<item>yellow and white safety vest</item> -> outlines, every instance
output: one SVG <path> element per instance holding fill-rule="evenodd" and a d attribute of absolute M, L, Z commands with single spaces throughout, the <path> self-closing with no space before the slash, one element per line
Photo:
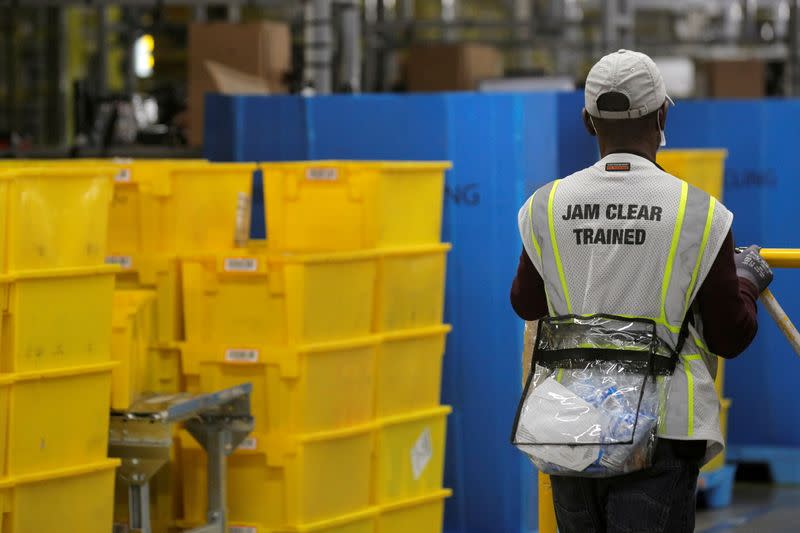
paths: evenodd
<path fill-rule="evenodd" d="M 659 336 L 671 346 L 677 346 L 681 326 L 687 313 L 695 313 L 668 391 L 658 436 L 674 439 L 707 441 L 706 462 L 723 450 L 724 443 L 719 424 L 719 402 L 714 386 L 717 358 L 707 350 L 702 337 L 702 320 L 691 304 L 710 269 L 731 226 L 733 216 L 722 204 L 706 193 L 664 172 L 647 159 L 631 154 L 612 154 L 590 167 L 566 178 L 549 183 L 536 191 L 519 212 L 519 228 L 526 251 L 544 281 L 550 316 L 603 314 L 654 319 Z"/>

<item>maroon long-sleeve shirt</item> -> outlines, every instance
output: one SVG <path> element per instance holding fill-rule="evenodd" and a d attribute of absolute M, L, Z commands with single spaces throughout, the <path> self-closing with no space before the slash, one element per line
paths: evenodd
<path fill-rule="evenodd" d="M 743 352 L 752 341 L 757 331 L 757 306 L 758 290 L 752 283 L 737 276 L 734 260 L 734 242 L 732 234 L 729 232 L 706 278 L 698 291 L 695 302 L 699 305 L 703 326 L 703 335 L 708 348 L 714 353 L 727 358 L 732 358 Z M 523 248 L 516 276 L 512 284 L 511 293 L 511 304 L 517 314 L 526 321 L 537 320 L 547 315 L 548 311 L 543 280 Z"/>

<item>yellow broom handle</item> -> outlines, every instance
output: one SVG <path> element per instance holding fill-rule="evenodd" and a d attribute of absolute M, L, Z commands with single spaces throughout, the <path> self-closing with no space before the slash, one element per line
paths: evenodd
<path fill-rule="evenodd" d="M 788 316 L 775 298 L 770 290 L 766 289 L 761 294 L 759 299 L 786 338 L 789 343 L 796 353 L 800 356 L 800 334 Z"/>

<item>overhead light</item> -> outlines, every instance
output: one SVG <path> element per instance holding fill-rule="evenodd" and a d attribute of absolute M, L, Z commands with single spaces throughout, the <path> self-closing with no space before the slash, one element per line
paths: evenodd
<path fill-rule="evenodd" d="M 140 78 L 149 78 L 153 73 L 155 61 L 154 60 L 154 39 L 152 35 L 148 34 L 144 34 L 135 41 L 133 53 L 134 69 L 136 76 Z"/>

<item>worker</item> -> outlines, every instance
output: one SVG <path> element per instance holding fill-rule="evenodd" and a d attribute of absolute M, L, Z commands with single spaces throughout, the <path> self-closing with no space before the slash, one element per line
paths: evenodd
<path fill-rule="evenodd" d="M 590 167 L 539 188 L 519 210 L 518 223 L 524 247 L 511 291 L 511 304 L 519 317 L 530 322 L 549 316 L 606 314 L 653 319 L 658 337 L 672 347 L 681 346 L 657 432 L 651 466 L 631 474 L 595 478 L 576 475 L 552 475 L 552 489 L 557 522 L 560 533 L 621 532 L 693 532 L 695 516 L 695 491 L 700 467 L 724 449 L 719 418 L 719 402 L 714 386 L 716 355 L 733 358 L 748 346 L 757 332 L 756 299 L 772 280 L 772 272 L 754 245 L 737 255 L 731 230 L 733 216 L 719 201 L 665 172 L 656 162 L 657 149 L 666 144 L 665 129 L 670 101 L 656 63 L 642 53 L 622 50 L 603 57 L 591 70 L 586 81 L 582 119 L 588 134 L 597 138 L 601 160 Z M 687 332 L 681 345 L 681 329 Z"/>

